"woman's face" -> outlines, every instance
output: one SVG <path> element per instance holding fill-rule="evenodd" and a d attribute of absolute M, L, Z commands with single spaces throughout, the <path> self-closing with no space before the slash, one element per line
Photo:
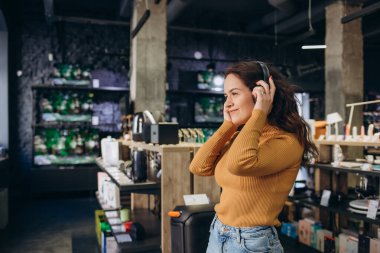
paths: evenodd
<path fill-rule="evenodd" d="M 244 84 L 240 78 L 234 74 L 228 74 L 225 79 L 224 86 L 224 92 L 226 99 L 226 104 L 229 113 L 231 117 L 232 123 L 237 126 L 239 126 L 246 123 L 251 116 L 254 106 L 253 98 L 252 93 L 248 87 Z"/>

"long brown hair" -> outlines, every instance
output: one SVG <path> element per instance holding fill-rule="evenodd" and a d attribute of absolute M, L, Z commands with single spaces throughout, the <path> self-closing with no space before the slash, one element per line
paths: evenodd
<path fill-rule="evenodd" d="M 304 148 L 303 163 L 308 164 L 312 158 L 317 158 L 318 154 L 318 149 L 310 138 L 310 127 L 303 118 L 299 115 L 297 107 L 297 100 L 295 96 L 295 91 L 300 89 L 296 85 L 290 84 L 282 74 L 271 64 L 266 64 L 268 68 L 276 87 L 273 103 L 273 107 L 268 116 L 268 123 L 285 131 L 295 134 L 299 142 Z M 224 75 L 233 74 L 240 78 L 247 87 L 251 90 L 256 86 L 256 82 L 263 79 L 263 71 L 260 65 L 255 61 L 242 61 L 234 64 L 227 68 Z"/>

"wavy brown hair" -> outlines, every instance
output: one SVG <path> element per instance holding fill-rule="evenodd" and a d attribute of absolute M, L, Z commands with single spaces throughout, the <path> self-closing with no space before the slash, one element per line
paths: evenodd
<path fill-rule="evenodd" d="M 304 147 L 303 162 L 305 164 L 309 164 L 312 158 L 317 158 L 318 154 L 318 149 L 310 138 L 309 131 L 310 133 L 310 127 L 303 118 L 299 115 L 297 107 L 297 100 L 294 93 L 299 90 L 299 87 L 288 82 L 284 76 L 271 64 L 266 64 L 268 68 L 276 87 L 276 90 L 271 111 L 268 116 L 268 123 L 281 129 L 287 132 L 295 134 L 300 144 Z M 263 72 L 261 66 L 255 61 L 244 61 L 233 64 L 225 70 L 225 76 L 232 74 L 236 75 L 252 91 L 256 84 L 256 82 L 263 79 Z"/>

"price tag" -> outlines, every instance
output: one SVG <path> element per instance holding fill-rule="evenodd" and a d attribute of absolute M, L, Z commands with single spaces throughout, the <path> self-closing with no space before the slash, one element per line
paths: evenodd
<path fill-rule="evenodd" d="M 99 125 L 99 117 L 97 116 L 92 116 L 92 125 Z"/>
<path fill-rule="evenodd" d="M 367 214 L 367 218 L 373 219 L 375 220 L 377 215 L 379 204 L 379 200 L 369 200 L 369 205 Z"/>
<path fill-rule="evenodd" d="M 189 205 L 194 205 L 209 204 L 210 202 L 206 194 L 194 194 L 192 195 L 183 195 L 184 201 L 186 206 Z"/>
<path fill-rule="evenodd" d="M 325 206 L 327 207 L 329 203 L 329 199 L 331 195 L 331 191 L 329 190 L 323 190 L 322 196 L 321 198 L 320 205 Z"/>

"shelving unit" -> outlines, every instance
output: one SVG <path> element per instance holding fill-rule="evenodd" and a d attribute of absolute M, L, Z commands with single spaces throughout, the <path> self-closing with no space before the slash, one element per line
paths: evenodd
<path fill-rule="evenodd" d="M 322 140 L 316 142 L 320 152 L 320 159 L 325 163 L 317 163 L 310 166 L 314 168 L 315 188 L 316 193 L 320 192 L 325 189 L 330 189 L 332 193 L 341 192 L 344 194 L 348 194 L 348 174 L 354 174 L 358 176 L 367 176 L 380 178 L 380 171 L 372 171 L 362 170 L 359 168 L 351 168 L 340 166 L 335 166 L 331 165 L 332 150 L 332 146 L 336 144 L 349 147 L 373 147 L 380 146 L 380 142 L 366 142 L 330 141 Z M 348 219 L 352 219 L 365 222 L 368 226 L 373 225 L 380 225 L 380 219 L 371 219 L 366 217 L 366 214 L 361 214 L 353 212 L 348 209 L 350 200 L 354 199 L 344 199 L 340 204 L 329 204 L 328 206 L 324 206 L 315 200 L 310 198 L 298 198 L 289 197 L 288 200 L 298 206 L 311 209 L 316 207 L 318 211 L 316 216 L 321 222 L 323 226 L 326 226 L 331 229 L 333 228 L 333 232 L 339 233 L 341 227 L 346 227 Z M 302 245 L 310 249 L 305 251 L 309 252 L 312 248 L 308 246 Z M 378 183 L 380 181 L 374 180 Z"/>
<path fill-rule="evenodd" d="M 339 173 L 354 173 L 359 175 L 363 175 L 374 176 L 380 177 L 380 171 L 370 171 L 362 170 L 359 168 L 354 168 L 340 167 L 336 167 L 329 164 L 317 163 L 310 166 L 316 168 L 317 168 L 325 170 L 332 171 Z"/>
<path fill-rule="evenodd" d="M 292 249 L 297 251 L 291 251 L 293 252 L 300 252 L 317 253 L 321 253 L 318 250 L 306 245 L 299 242 L 299 241 L 278 232 L 278 235 L 281 242 L 284 248 L 285 252 L 287 252 L 286 250 L 288 247 Z"/>
<path fill-rule="evenodd" d="M 32 85 L 32 89 L 45 89 L 64 90 L 74 90 L 93 91 L 111 91 L 119 92 L 123 91 L 125 92 L 129 92 L 129 89 L 121 87 L 104 87 L 94 88 L 90 86 L 83 86 L 63 85 L 59 85 L 39 84 L 35 84 L 37 85 Z"/>
<path fill-rule="evenodd" d="M 87 85 L 83 86 L 65 85 L 36 84 L 32 86 L 34 102 L 33 109 L 33 142 L 34 144 L 34 137 L 38 132 L 44 136 L 49 131 L 55 130 L 61 139 L 62 133 L 66 133 L 65 137 L 69 137 L 70 134 L 81 137 L 83 143 L 82 152 L 69 153 L 69 149 L 63 156 L 56 155 L 54 159 L 49 158 L 50 153 L 48 145 L 47 153 L 39 153 L 38 162 L 36 164 L 35 155 L 35 149 L 33 144 L 33 167 L 31 171 L 31 190 L 35 193 L 86 190 L 96 190 L 96 173 L 98 170 L 95 161 L 99 154 L 99 149 L 94 149 L 89 153 L 90 149 L 85 146 L 85 137 L 94 142 L 95 147 L 100 148 L 100 139 L 108 135 L 115 135 L 117 127 L 112 120 L 112 124 L 99 118 L 99 125 L 94 120 L 92 107 L 82 107 L 82 103 L 88 103 L 87 98 L 91 96 L 91 103 L 100 102 L 117 101 L 117 105 L 121 96 L 128 94 L 129 89 L 121 87 L 104 87 L 94 88 Z M 69 113 L 73 117 L 69 119 L 65 115 L 54 110 L 53 101 L 48 101 L 53 108 L 50 114 L 59 116 L 54 116 L 55 121 L 42 120 L 42 110 L 40 98 L 49 99 L 55 94 L 61 94 L 65 96 L 72 93 L 76 97 L 69 97 L 69 99 L 77 98 L 79 105 L 79 110 Z M 66 147 L 69 145 L 65 142 Z M 79 99 L 83 97 L 83 101 Z"/>
<path fill-rule="evenodd" d="M 201 90 L 167 90 L 166 92 L 169 103 L 169 108 L 172 108 L 166 113 L 172 117 L 177 117 L 179 124 L 181 128 L 218 128 L 221 124 L 223 120 L 223 117 L 221 117 L 221 122 L 215 122 L 211 121 L 199 122 L 196 121 L 195 106 L 197 100 L 204 98 L 213 98 L 216 100 L 223 100 L 224 95 L 223 91 Z"/>
<path fill-rule="evenodd" d="M 125 176 L 124 177 L 126 178 L 116 178 L 112 175 L 104 164 L 101 158 L 97 158 L 99 159 L 96 159 L 96 163 L 102 171 L 106 172 L 111 179 L 119 188 L 121 192 L 126 193 L 141 193 L 152 194 L 156 194 L 160 192 L 160 187 L 161 187 L 160 183 L 149 181 L 139 183 L 135 183 L 129 179 Z"/>
<path fill-rule="evenodd" d="M 158 244 L 160 252 L 171 253 L 171 236 L 170 217 L 166 214 L 178 205 L 184 205 L 183 195 L 188 194 L 206 193 L 212 202 L 219 202 L 220 189 L 217 185 L 213 177 L 200 177 L 192 175 L 188 168 L 195 152 L 197 152 L 201 144 L 183 143 L 175 145 L 159 145 L 147 144 L 142 142 L 124 141 L 121 148 L 144 150 L 150 152 L 157 152 L 161 154 L 161 183 L 150 182 L 144 183 L 134 183 L 118 180 L 109 173 L 100 159 L 96 161 L 99 167 L 107 173 L 111 178 L 120 188 L 123 193 L 153 193 L 160 194 L 161 198 L 161 221 L 156 216 L 156 222 L 159 222 L 158 230 L 160 231 L 159 235 Z M 140 218 L 144 220 L 144 212 L 136 205 L 131 208 L 137 211 L 133 216 L 133 220 L 139 221 Z M 119 249 L 123 252 L 146 252 L 144 251 L 135 251 L 131 250 L 130 245 L 119 245 Z M 149 247 L 146 245 L 152 245 L 156 242 L 156 238 L 151 241 L 147 241 L 135 242 L 144 247 Z M 147 222 L 142 224 L 148 230 L 152 229 L 152 225 L 157 229 L 154 222 Z"/>
<path fill-rule="evenodd" d="M 148 210 L 138 209 L 131 211 L 131 216 L 134 222 L 139 222 L 144 227 L 145 233 L 145 239 L 141 241 L 135 241 L 120 243 L 118 243 L 118 248 L 120 253 L 126 252 L 130 253 L 131 252 L 135 253 L 140 252 L 154 252 L 161 253 L 160 244 L 161 240 L 160 229 L 160 223 L 159 219 L 155 216 Z M 107 216 L 107 212 L 118 212 L 121 210 L 117 208 L 111 208 L 104 207 L 97 194 L 96 197 L 101 208 L 105 211 L 107 221 L 109 221 Z M 116 241 L 116 236 L 126 234 L 125 232 L 114 231 L 113 226 L 123 224 L 115 224 L 111 226 L 110 224 L 112 233 Z"/>

